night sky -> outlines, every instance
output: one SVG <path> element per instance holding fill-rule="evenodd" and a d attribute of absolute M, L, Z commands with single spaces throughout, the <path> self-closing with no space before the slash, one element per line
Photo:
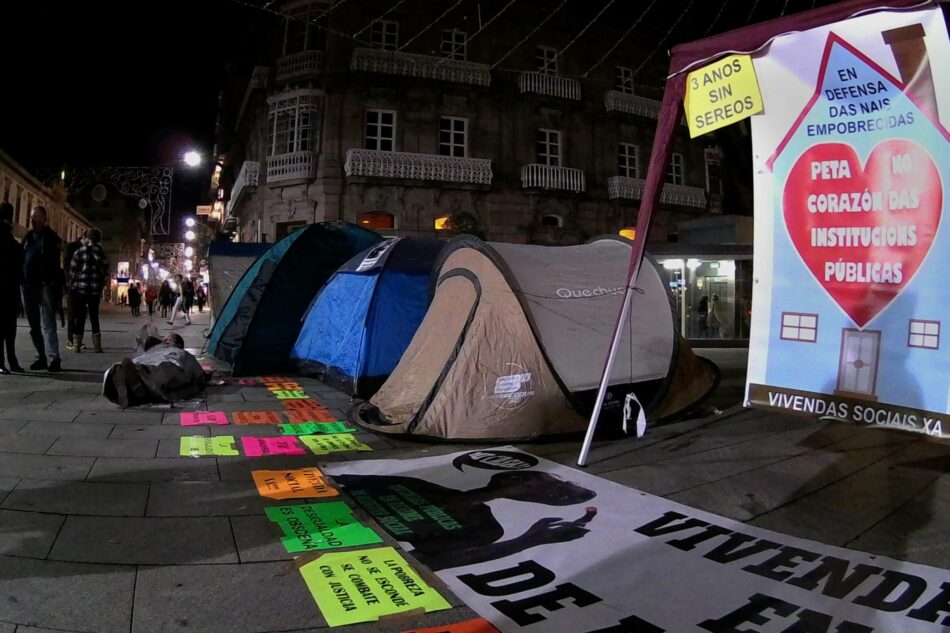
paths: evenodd
<path fill-rule="evenodd" d="M 250 24 L 273 20 L 272 16 L 228 0 L 160 0 L 64 2 L 13 0 L 3 3 L 3 29 L 0 39 L 4 52 L 0 117 L 0 147 L 31 170 L 58 170 L 61 166 L 175 164 L 185 148 L 196 147 L 207 157 L 212 149 L 217 96 L 225 62 L 247 61 Z M 671 45 L 703 35 L 723 4 L 706 0 L 662 0 L 655 5 L 640 37 L 661 37 L 685 7 L 691 8 L 659 54 Z M 712 33 L 743 25 L 753 8 L 755 21 L 806 9 L 817 3 L 805 0 L 728 0 Z M 196 203 L 207 181 L 207 171 L 176 176 L 175 212 L 181 213 Z M 634 20 L 638 7 L 648 7 L 649 0 L 618 0 L 604 19 Z M 452 2 L 448 0 L 405 0 L 417 3 L 435 17 Z M 596 12 L 608 0 L 571 0 Z M 251 0 L 261 6 L 267 0 Z"/>

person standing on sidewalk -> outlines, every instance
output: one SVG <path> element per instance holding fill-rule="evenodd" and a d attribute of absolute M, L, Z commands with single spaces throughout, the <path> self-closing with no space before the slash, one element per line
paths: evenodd
<path fill-rule="evenodd" d="M 202 285 L 197 286 L 195 297 L 199 313 L 202 313 L 205 304 L 207 299 L 207 296 L 204 289 Z"/>
<path fill-rule="evenodd" d="M 185 309 L 185 285 L 186 281 L 181 273 L 175 275 L 175 279 L 178 289 L 178 294 L 172 309 L 172 315 L 168 322 L 169 326 L 174 324 L 180 311 L 184 316 L 186 325 L 190 325 L 191 321 L 190 316 Z M 192 298 L 194 290 L 192 285 Z"/>
<path fill-rule="evenodd" d="M 150 323 L 154 314 L 155 302 L 158 297 L 157 293 L 152 285 L 148 285 L 144 297 L 147 308 Z"/>
<path fill-rule="evenodd" d="M 30 335 L 37 354 L 35 361 L 30 366 L 31 370 L 61 371 L 61 364 L 56 319 L 57 309 L 56 302 L 61 300 L 61 285 L 64 277 L 61 265 L 61 238 L 48 224 L 48 214 L 45 207 L 37 206 L 32 209 L 30 220 L 32 228 L 28 231 L 22 242 L 24 255 L 22 293 L 24 310 L 30 326 Z"/>
<path fill-rule="evenodd" d="M 138 283 L 130 284 L 128 292 L 128 300 L 132 316 L 136 317 L 140 316 L 141 294 Z"/>
<path fill-rule="evenodd" d="M 86 231 L 82 246 L 74 255 L 71 261 L 69 277 L 72 281 L 70 291 L 72 304 L 75 312 L 74 335 L 73 347 L 75 352 L 81 352 L 86 316 L 89 317 L 95 353 L 103 353 L 99 317 L 99 307 L 109 268 L 108 259 L 101 246 L 101 233 L 98 229 L 92 228 Z"/>
<path fill-rule="evenodd" d="M 70 271 L 71 262 L 74 255 L 83 245 L 82 236 L 73 241 L 65 244 L 63 251 L 63 267 L 65 274 L 65 289 L 67 340 L 66 349 L 70 351 L 76 351 L 73 346 L 74 342 L 74 333 L 75 311 L 72 302 Z"/>
<path fill-rule="evenodd" d="M 161 317 L 168 319 L 168 312 L 169 308 L 172 303 L 172 291 L 168 280 L 167 279 L 163 281 L 159 291 L 159 302 L 161 309 Z"/>
<path fill-rule="evenodd" d="M 22 278 L 23 262 L 23 253 L 22 248 L 13 235 L 12 226 L 14 208 L 9 202 L 2 202 L 0 206 L 0 374 L 23 371 L 18 362 L 15 350 L 15 342 L 17 327 L 17 315 L 20 303 L 19 292 Z M 3 346 L 6 346 L 6 358 L 9 368 L 3 363 Z"/>

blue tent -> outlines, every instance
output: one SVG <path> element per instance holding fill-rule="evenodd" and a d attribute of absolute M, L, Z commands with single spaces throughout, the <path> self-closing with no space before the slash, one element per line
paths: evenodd
<path fill-rule="evenodd" d="M 377 245 L 357 255 L 341 267 L 317 296 L 307 314 L 291 354 L 291 366 L 301 374 L 315 377 L 351 395 L 368 398 L 380 387 L 393 370 L 411 341 L 427 310 L 431 270 L 445 242 L 430 238 L 397 238 Z"/>
<path fill-rule="evenodd" d="M 315 295 L 337 269 L 355 254 L 382 240 L 378 234 L 355 225 L 336 222 L 326 222 L 306 226 L 292 233 L 275 244 L 256 260 L 236 285 L 215 323 L 210 336 L 209 349 L 212 355 L 231 364 L 235 376 L 278 372 L 287 370 L 290 352 L 299 331 L 301 318 Z"/>

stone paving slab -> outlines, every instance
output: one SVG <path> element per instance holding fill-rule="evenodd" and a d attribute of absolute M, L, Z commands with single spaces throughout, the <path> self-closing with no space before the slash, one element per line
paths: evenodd
<path fill-rule="evenodd" d="M 0 435 L 0 453 L 19 453 L 39 455 L 46 453 L 49 448 L 58 440 L 54 437 L 34 435 Z"/>
<path fill-rule="evenodd" d="M 0 503 L 2 503 L 9 494 L 18 484 L 20 480 L 14 477 L 0 477 Z"/>
<path fill-rule="evenodd" d="M 257 470 L 271 470 L 294 469 L 316 466 L 322 461 L 331 461 L 323 456 L 306 455 L 302 456 L 274 456 L 255 458 L 234 457 L 230 458 L 224 457 L 218 459 L 221 481 L 244 482 L 253 487 L 251 472 Z"/>
<path fill-rule="evenodd" d="M 141 516 L 145 514 L 146 502 L 149 495 L 149 485 L 136 483 L 69 482 L 59 481 L 25 479 L 3 500 L 2 507 L 7 509 L 75 515 L 124 516 Z"/>
<path fill-rule="evenodd" d="M 166 633 L 170 632 L 211 633 L 235 632 L 252 633 L 326 626 L 298 570 L 289 563 L 261 563 L 257 564 L 145 568 L 139 570 L 135 591 L 135 605 L 131 633 Z"/>
<path fill-rule="evenodd" d="M 243 425 L 227 424 L 229 425 L 213 426 L 208 427 L 212 436 L 231 435 L 238 437 L 250 436 L 271 437 L 280 435 L 275 425 L 264 424 L 258 425 Z"/>
<path fill-rule="evenodd" d="M 53 514 L 44 514 L 36 512 L 23 512 L 11 510 L 0 510 L 0 555 L 15 556 L 34 558 L 45 558 L 56 538 L 65 517 Z"/>
<path fill-rule="evenodd" d="M 83 480 L 94 464 L 95 459 L 86 457 L 69 457 L 42 455 L 6 454 L 0 461 L 0 477 L 23 477 L 47 479 L 72 480 L 76 481 Z"/>
<path fill-rule="evenodd" d="M 15 434 L 21 429 L 29 423 L 27 419 L 21 417 L 17 419 L 0 419 L 0 434 Z"/>
<path fill-rule="evenodd" d="M 113 404 L 112 410 L 100 411 L 93 411 L 85 410 L 77 416 L 75 423 L 87 423 L 130 424 L 141 426 L 152 424 L 160 424 L 162 421 L 163 412 L 133 410 L 123 411 Z"/>
<path fill-rule="evenodd" d="M 206 436 L 210 435 L 208 428 L 204 426 L 185 427 L 165 425 L 132 426 L 122 424 L 114 427 L 109 435 L 109 439 L 145 439 L 156 440 L 177 439 L 184 435 L 195 435 Z"/>
<path fill-rule="evenodd" d="M 79 415 L 79 411 L 75 409 L 71 410 L 54 410 L 35 408 L 27 408 L 16 406 L 11 406 L 5 401 L 0 409 L 0 420 L 14 420 L 28 422 L 36 421 L 63 422 L 67 423 L 71 422 Z"/>
<path fill-rule="evenodd" d="M 17 626 L 11 623 L 0 622 L 0 633 L 15 633 Z M 30 633 L 27 628 L 21 627 L 21 631 L 28 633 Z M 35 632 L 39 630 L 34 629 Z"/>
<path fill-rule="evenodd" d="M 263 514 L 265 506 L 278 503 L 286 504 L 295 502 L 291 500 L 278 502 L 266 499 L 259 495 L 250 477 L 247 481 L 237 482 L 169 482 L 152 484 L 148 500 L 147 515 L 159 517 L 200 516 L 227 516 Z"/>
<path fill-rule="evenodd" d="M 195 481 L 215 481 L 219 479 L 218 468 L 213 458 L 204 459 L 186 458 L 154 458 L 147 461 L 133 458 L 98 458 L 89 473 L 88 481 L 129 482 Z"/>
<path fill-rule="evenodd" d="M 276 400 L 273 400 L 274 406 L 262 406 L 266 403 L 258 402 L 227 402 L 219 403 L 212 408 L 204 407 L 209 410 L 223 411 L 228 413 L 238 411 L 262 411 L 266 410 L 273 411 L 282 411 L 283 409 Z M 173 416 L 166 416 L 162 424 L 179 424 L 177 414 Z"/>
<path fill-rule="evenodd" d="M 230 520 L 241 563 L 253 563 L 288 560 L 293 560 L 295 555 L 287 552 L 280 540 L 281 533 L 277 526 L 263 515 L 257 516 L 233 516 Z"/>
<path fill-rule="evenodd" d="M 75 562 L 151 565 L 181 565 L 237 563 L 238 559 L 228 520 L 223 518 L 81 517 L 69 516 L 66 521 L 50 555 L 50 559 Z"/>
<path fill-rule="evenodd" d="M 33 435 L 46 435 L 56 437 L 70 437 L 107 438 L 115 425 L 109 424 L 100 424 L 88 423 L 78 424 L 71 422 L 48 421 L 44 420 L 38 421 L 34 420 L 27 423 L 18 433 L 22 435 L 26 434 Z"/>
<path fill-rule="evenodd" d="M 50 455 L 86 456 L 95 457 L 108 457 L 149 458 L 155 457 L 158 444 L 158 440 L 150 439 L 104 439 L 82 438 L 61 438 L 46 453 Z"/>
<path fill-rule="evenodd" d="M 128 633 L 132 614 L 132 597 L 135 580 L 135 567 L 129 567 L 66 563 L 0 556 L 0 620 L 27 625 L 71 631 L 81 626 L 81 630 L 99 633 Z"/>

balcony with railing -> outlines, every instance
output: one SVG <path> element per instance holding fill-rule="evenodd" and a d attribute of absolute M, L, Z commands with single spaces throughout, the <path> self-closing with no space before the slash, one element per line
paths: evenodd
<path fill-rule="evenodd" d="M 257 188 L 259 181 L 259 162 L 255 161 L 245 161 L 242 166 L 232 188 L 231 195 L 226 207 L 226 216 L 231 216 L 234 210 L 244 193 Z"/>
<path fill-rule="evenodd" d="M 585 173 L 579 169 L 537 164 L 522 165 L 521 177 L 523 189 L 532 189 L 564 190 L 576 193 L 580 193 L 586 191 Z"/>
<path fill-rule="evenodd" d="M 277 60 L 276 69 L 276 81 L 281 82 L 309 77 L 321 73 L 323 62 L 323 52 L 314 50 L 309 50 L 285 56 Z"/>
<path fill-rule="evenodd" d="M 561 76 L 531 71 L 533 72 L 522 72 L 519 77 L 519 86 L 521 93 L 532 93 L 566 99 L 581 100 L 581 84 L 577 80 Z"/>
<path fill-rule="evenodd" d="M 706 208 L 706 196 L 704 188 L 663 183 L 660 198 L 660 202 L 665 204 L 701 208 Z M 642 199 L 645 183 L 643 179 L 620 176 L 615 176 L 608 179 L 608 195 L 610 199 L 623 199 L 638 200 Z"/>
<path fill-rule="evenodd" d="M 344 169 L 347 177 L 360 177 L 436 181 L 465 184 L 490 185 L 492 180 L 492 168 L 490 159 L 452 157 L 433 154 L 394 152 L 360 149 L 351 149 L 347 151 Z"/>
<path fill-rule="evenodd" d="M 486 64 L 434 56 L 383 50 L 379 49 L 359 47 L 354 50 L 351 62 L 351 70 L 414 77 L 489 87 L 491 80 L 490 67 Z"/>
<path fill-rule="evenodd" d="M 606 111 L 617 111 L 654 119 L 658 119 L 661 107 L 661 101 L 637 95 L 614 90 L 605 92 L 604 103 Z"/>
<path fill-rule="evenodd" d="M 291 182 L 312 180 L 315 174 L 316 154 L 312 151 L 298 151 L 293 153 L 280 154 L 268 157 L 267 162 L 267 184 L 271 185 Z"/>

